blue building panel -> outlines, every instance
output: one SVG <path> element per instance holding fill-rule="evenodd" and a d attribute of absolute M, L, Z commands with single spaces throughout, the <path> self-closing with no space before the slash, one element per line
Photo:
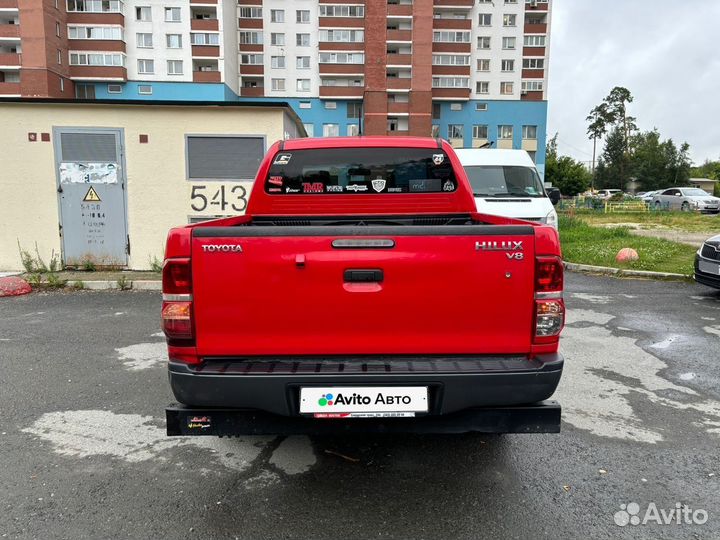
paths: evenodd
<path fill-rule="evenodd" d="M 110 100 L 114 99 L 129 100 L 203 101 L 235 101 L 240 98 L 226 85 L 222 83 L 161 82 L 129 81 L 125 83 L 95 83 L 95 99 L 102 100 Z M 108 93 L 108 86 L 121 86 L 121 93 Z M 139 86 L 151 86 L 152 94 L 140 93 Z"/>

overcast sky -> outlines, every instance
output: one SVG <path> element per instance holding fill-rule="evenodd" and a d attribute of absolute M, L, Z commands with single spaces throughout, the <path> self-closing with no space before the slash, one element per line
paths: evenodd
<path fill-rule="evenodd" d="M 672 138 L 676 143 L 687 141 L 691 147 L 691 157 L 698 164 L 707 159 L 720 159 L 720 56 L 717 51 L 717 39 L 720 22 L 720 0 L 553 0 L 553 6 L 549 82 L 549 135 L 559 132 L 559 152 L 583 161 L 591 160 L 592 142 L 587 139 L 585 118 L 591 109 L 603 100 L 613 86 L 625 86 L 635 98 L 629 109 L 641 130 L 658 129 L 663 139 Z"/>

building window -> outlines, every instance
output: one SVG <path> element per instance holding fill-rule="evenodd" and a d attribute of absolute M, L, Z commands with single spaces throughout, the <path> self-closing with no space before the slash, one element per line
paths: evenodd
<path fill-rule="evenodd" d="M 272 79 L 271 80 L 271 89 L 274 91 L 285 91 L 286 86 L 285 83 L 285 79 L 279 78 L 274 78 Z"/>
<path fill-rule="evenodd" d="M 243 31 L 239 33 L 239 44 L 263 44 L 262 32 L 248 31 Z"/>
<path fill-rule="evenodd" d="M 57 62 L 60 66 L 62 63 L 62 51 L 59 49 L 57 49 Z"/>
<path fill-rule="evenodd" d="M 434 138 L 439 138 L 440 136 L 440 126 L 438 125 L 432 125 L 431 128 L 431 134 L 430 136 Z"/>
<path fill-rule="evenodd" d="M 284 46 L 285 44 L 285 34 L 283 33 L 271 33 L 271 45 L 278 46 Z"/>
<path fill-rule="evenodd" d="M 352 119 L 360 119 L 362 112 L 362 103 L 352 102 L 347 103 L 347 118 Z"/>
<path fill-rule="evenodd" d="M 246 65 L 261 65 L 264 63 L 264 59 L 263 54 L 240 54 L 240 60 L 241 64 Z"/>
<path fill-rule="evenodd" d="M 296 90 L 300 92 L 309 92 L 311 88 L 311 83 L 310 79 L 297 79 L 296 82 Z"/>
<path fill-rule="evenodd" d="M 490 60 L 488 59 L 478 59 L 477 62 L 477 71 L 484 72 L 489 72 L 490 70 Z"/>
<path fill-rule="evenodd" d="M 321 29 L 319 32 L 319 41 L 324 42 L 364 42 L 364 30 L 333 30 Z"/>
<path fill-rule="evenodd" d="M 300 101 L 298 107 L 301 109 L 311 109 L 312 107 L 312 102 L 310 101 Z"/>
<path fill-rule="evenodd" d="M 477 38 L 478 43 L 477 44 L 477 48 L 480 50 L 487 50 L 491 48 L 491 38 L 488 36 L 481 36 Z"/>
<path fill-rule="evenodd" d="M 95 86 L 91 84 L 75 84 L 75 94 L 76 98 L 81 99 L 95 99 Z"/>
<path fill-rule="evenodd" d="M 514 27 L 516 26 L 516 22 L 517 16 L 516 14 L 504 14 L 503 17 L 503 26 L 506 27 Z"/>
<path fill-rule="evenodd" d="M 151 7 L 147 6 L 140 7 L 136 7 L 136 20 L 139 21 L 147 22 L 151 21 Z"/>
<path fill-rule="evenodd" d="M 99 27 L 81 26 L 70 26 L 68 29 L 68 35 L 69 39 L 105 40 L 123 40 L 122 28 L 118 26 L 103 26 Z"/>
<path fill-rule="evenodd" d="M 108 84 L 107 88 L 107 92 L 110 94 L 118 94 L 122 93 L 122 86 L 118 84 Z"/>
<path fill-rule="evenodd" d="M 337 108 L 337 103 L 333 101 L 328 101 L 324 103 L 324 108 L 328 110 L 333 110 Z"/>
<path fill-rule="evenodd" d="M 482 103 L 476 103 L 475 107 L 476 111 L 487 111 L 488 107 L 488 104 L 484 102 L 480 102 Z"/>
<path fill-rule="evenodd" d="M 283 56 L 271 56 L 271 68 L 274 69 L 284 69 L 286 66 L 285 61 L 285 57 Z"/>
<path fill-rule="evenodd" d="M 537 140 L 537 125 L 522 125 L 522 139 L 527 140 Z"/>
<path fill-rule="evenodd" d="M 514 50 L 516 47 L 516 38 L 514 37 L 503 37 L 502 40 L 502 48 L 506 50 Z"/>
<path fill-rule="evenodd" d="M 182 34 L 167 34 L 166 37 L 167 48 L 178 49 L 182 48 Z"/>
<path fill-rule="evenodd" d="M 70 52 L 70 65 L 106 66 L 125 66 L 125 56 L 120 53 L 92 53 Z"/>
<path fill-rule="evenodd" d="M 296 10 L 296 22 L 299 23 L 309 23 L 310 21 L 310 11 L 308 10 Z"/>
<path fill-rule="evenodd" d="M 542 92 L 544 88 L 543 81 L 522 81 L 521 86 L 521 91 L 524 93 L 531 91 L 537 91 Z"/>
<path fill-rule="evenodd" d="M 61 37 L 61 34 L 60 23 L 56 22 L 56 35 L 57 37 Z"/>
<path fill-rule="evenodd" d="M 341 53 L 319 52 L 319 63 L 340 64 L 364 64 L 364 53 Z"/>
<path fill-rule="evenodd" d="M 501 61 L 501 71 L 504 72 L 513 72 L 514 70 L 514 60 L 507 59 Z"/>
<path fill-rule="evenodd" d="M 469 88 L 469 78 L 463 77 L 432 77 L 432 88 Z"/>
<path fill-rule="evenodd" d="M 455 42 L 470 43 L 470 32 L 462 31 L 433 31 L 433 42 Z"/>
<path fill-rule="evenodd" d="M 168 75 L 183 75 L 183 60 L 167 60 L 167 69 Z"/>
<path fill-rule="evenodd" d="M 151 85 L 139 85 L 138 88 L 138 94 L 143 95 L 152 95 L 153 91 L 153 89 Z"/>
<path fill-rule="evenodd" d="M 264 137 L 249 137 L 214 135 L 187 135 L 185 147 L 187 179 L 192 181 L 205 180 L 253 180 L 264 153 Z"/>
<path fill-rule="evenodd" d="M 470 56 L 468 55 L 437 54 L 432 55 L 432 65 L 469 65 L 470 61 Z"/>
<path fill-rule="evenodd" d="M 121 0 L 67 0 L 67 11 L 70 12 L 106 13 L 122 13 L 123 3 Z"/>
<path fill-rule="evenodd" d="M 546 41 L 546 35 L 525 35 L 524 38 L 524 47 L 545 47 Z"/>
<path fill-rule="evenodd" d="M 461 124 L 448 124 L 448 139 L 463 139 L 464 137 L 463 132 L 464 134 L 464 126 Z"/>
<path fill-rule="evenodd" d="M 433 102 L 432 105 L 432 118 L 435 119 L 439 119 L 441 118 L 441 114 L 442 108 L 440 103 Z"/>
<path fill-rule="evenodd" d="M 240 7 L 239 16 L 241 18 L 262 19 L 262 7 Z"/>
<path fill-rule="evenodd" d="M 331 5 L 325 5 L 321 4 L 319 7 L 319 15 L 322 17 L 364 17 L 364 6 Z"/>
<path fill-rule="evenodd" d="M 339 136 L 339 124 L 327 123 L 329 124 L 323 124 L 323 137 L 335 137 Z"/>
<path fill-rule="evenodd" d="M 270 12 L 271 18 L 271 22 L 274 23 L 284 23 L 285 21 L 284 15 L 285 11 L 281 9 L 272 9 Z"/>
<path fill-rule="evenodd" d="M 488 139 L 488 125 L 473 125 L 473 139 Z"/>
<path fill-rule="evenodd" d="M 489 92 L 489 81 L 479 81 L 477 82 L 476 83 L 476 93 L 479 94 L 488 94 Z"/>
<path fill-rule="evenodd" d="M 308 56 L 299 56 L 297 57 L 296 58 L 296 69 L 301 70 L 310 69 L 310 57 Z"/>
<path fill-rule="evenodd" d="M 165 22 L 181 22 L 181 8 L 177 7 L 171 7 L 169 8 L 165 8 Z"/>
<path fill-rule="evenodd" d="M 60 92 L 64 92 L 65 87 L 64 82 L 64 80 L 61 76 L 59 80 L 60 86 Z"/>
<path fill-rule="evenodd" d="M 503 95 L 511 95 L 513 94 L 513 90 L 514 84 L 513 82 L 501 82 L 500 87 L 500 93 Z"/>
<path fill-rule="evenodd" d="M 314 135 L 314 124 L 312 123 L 303 123 L 303 126 L 306 132 L 308 137 L 313 137 Z"/>
<path fill-rule="evenodd" d="M 492 25 L 492 14 L 487 13 L 483 13 L 479 15 L 479 26 L 483 26 L 488 27 Z"/>
<path fill-rule="evenodd" d="M 297 34 L 296 35 L 296 45 L 305 47 L 310 46 L 310 34 L 304 33 L 299 33 Z"/>
<path fill-rule="evenodd" d="M 513 125 L 498 125 L 498 139 L 513 140 Z"/>
<path fill-rule="evenodd" d="M 538 69 L 536 70 L 544 69 L 544 58 L 524 58 L 523 61 L 523 69 Z"/>
<path fill-rule="evenodd" d="M 152 48 L 153 44 L 152 33 L 136 33 L 136 44 L 138 48 Z"/>
<path fill-rule="evenodd" d="M 138 59 L 137 63 L 138 69 L 138 74 L 154 74 L 154 60 L 148 59 Z"/>
<path fill-rule="evenodd" d="M 517 4 L 517 0 L 504 0 L 504 3 L 507 4 Z"/>
<path fill-rule="evenodd" d="M 219 45 L 219 34 L 215 33 L 192 33 L 190 37 L 191 37 L 191 45 Z"/>

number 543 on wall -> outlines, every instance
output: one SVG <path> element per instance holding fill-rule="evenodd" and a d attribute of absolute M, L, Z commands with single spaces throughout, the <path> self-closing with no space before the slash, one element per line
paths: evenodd
<path fill-rule="evenodd" d="M 189 202 L 192 213 L 199 215 L 233 215 L 242 213 L 246 210 L 248 196 L 252 186 L 252 182 L 208 182 L 191 184 L 190 198 Z"/>

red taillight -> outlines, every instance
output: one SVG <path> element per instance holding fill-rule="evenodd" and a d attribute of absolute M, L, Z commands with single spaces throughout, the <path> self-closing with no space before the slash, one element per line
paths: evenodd
<path fill-rule="evenodd" d="M 166 259 L 163 268 L 163 274 L 162 278 L 164 294 L 191 294 L 191 267 L 189 258 Z"/>
<path fill-rule="evenodd" d="M 562 261 L 559 257 L 551 256 L 541 256 L 536 258 L 535 295 L 535 321 L 534 344 L 556 342 L 564 326 L 565 314 L 565 308 L 562 296 L 564 271 Z"/>
<path fill-rule="evenodd" d="M 163 269 L 163 300 L 161 316 L 163 331 L 171 344 L 193 346 L 194 330 L 190 258 L 175 258 L 166 260 Z"/>
<path fill-rule="evenodd" d="M 536 269 L 535 292 L 561 292 L 563 288 L 563 266 L 562 261 L 559 257 L 551 256 L 541 256 L 536 258 Z"/>

